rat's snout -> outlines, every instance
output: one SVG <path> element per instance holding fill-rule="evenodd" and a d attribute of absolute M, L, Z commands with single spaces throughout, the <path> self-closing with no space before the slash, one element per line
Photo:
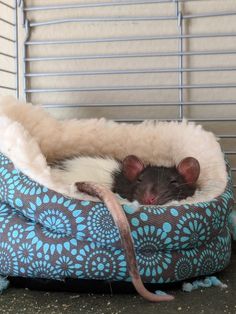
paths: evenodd
<path fill-rule="evenodd" d="M 143 204 L 152 205 L 154 205 L 156 203 L 157 199 L 158 198 L 154 195 L 150 193 L 145 193 L 145 194 L 142 201 Z"/>

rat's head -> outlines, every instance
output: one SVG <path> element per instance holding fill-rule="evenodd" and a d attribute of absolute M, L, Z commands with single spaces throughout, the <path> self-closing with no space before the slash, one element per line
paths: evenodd
<path fill-rule="evenodd" d="M 161 205 L 173 200 L 181 200 L 193 195 L 196 188 L 196 182 L 200 173 L 200 167 L 199 163 L 195 158 L 191 157 L 184 158 L 176 167 L 166 168 L 168 167 L 149 166 L 151 165 L 145 167 L 140 159 L 133 155 L 129 155 L 123 160 L 122 169 L 123 174 L 130 182 L 133 186 L 133 200 L 137 200 L 140 204 L 157 205 Z"/>

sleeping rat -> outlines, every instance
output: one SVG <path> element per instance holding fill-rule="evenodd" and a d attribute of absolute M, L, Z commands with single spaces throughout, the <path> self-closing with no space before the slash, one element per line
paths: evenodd
<path fill-rule="evenodd" d="M 170 168 L 151 166 L 145 166 L 136 156 L 130 155 L 125 158 L 122 162 L 107 158 L 98 158 L 80 157 L 62 162 L 61 169 L 54 169 L 60 175 L 64 175 L 65 182 L 69 183 L 75 183 L 77 190 L 99 198 L 105 203 L 110 212 L 119 231 L 126 258 L 128 270 L 135 288 L 143 297 L 152 302 L 167 301 L 174 299 L 171 295 L 156 295 L 148 291 L 143 284 L 139 273 L 134 246 L 129 223 L 121 205 L 119 204 L 111 191 L 119 193 L 123 197 L 131 201 L 135 199 L 144 204 L 162 204 L 173 199 L 182 199 L 193 194 L 195 190 L 195 185 L 199 175 L 200 169 L 198 161 L 192 157 L 188 157 L 182 160 L 177 167 Z M 93 182 L 84 182 L 89 180 Z"/>
<path fill-rule="evenodd" d="M 200 173 L 200 167 L 199 163 L 195 158 L 191 157 L 184 158 L 177 167 L 173 167 L 145 166 L 139 158 L 133 155 L 129 155 L 121 162 L 112 158 L 92 157 L 78 157 L 63 161 L 59 166 L 53 170 L 56 175 L 60 176 L 66 184 L 72 184 L 76 182 L 84 182 L 88 181 L 97 183 L 103 185 L 114 192 L 119 194 L 122 197 L 131 201 L 137 200 L 140 204 L 149 205 L 161 205 L 173 200 L 181 200 L 193 195 L 196 188 L 196 182 Z"/>
<path fill-rule="evenodd" d="M 165 294 L 159 295 L 154 294 L 148 291 L 143 284 L 141 279 L 137 262 L 135 249 L 130 227 L 128 220 L 122 208 L 115 198 L 110 189 L 131 201 L 135 199 L 144 204 L 162 204 L 174 199 L 179 200 L 185 198 L 194 194 L 196 186 L 196 182 L 199 176 L 200 168 L 199 162 L 195 158 L 191 157 L 184 158 L 176 167 L 169 168 L 163 167 L 149 166 L 145 167 L 144 165 L 136 156 L 130 155 L 125 158 L 121 163 L 112 165 L 107 172 L 103 171 L 111 179 L 108 188 L 93 182 L 78 182 L 75 184 L 78 191 L 88 193 L 89 195 L 96 196 L 105 203 L 110 212 L 119 231 L 122 244 L 126 258 L 127 266 L 128 270 L 134 286 L 139 294 L 148 300 L 154 302 L 173 300 L 173 296 Z M 100 179 L 105 178 L 101 176 Z"/>

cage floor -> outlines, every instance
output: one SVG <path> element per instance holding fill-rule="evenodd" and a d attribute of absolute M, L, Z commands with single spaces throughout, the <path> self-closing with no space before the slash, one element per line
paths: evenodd
<path fill-rule="evenodd" d="M 181 292 L 181 284 L 175 284 L 171 291 L 177 298 L 172 302 L 155 304 L 149 303 L 134 293 L 124 294 L 119 294 L 115 292 L 106 294 L 98 294 L 63 292 L 57 292 L 35 291 L 16 287 L 13 282 L 11 287 L 0 296 L 0 303 L 1 313 L 5 313 L 9 314 L 14 313 L 25 313 L 29 314 L 34 313 L 52 314 L 69 313 L 67 314 L 79 313 L 88 314 L 92 313 L 99 314 L 123 313 L 127 314 L 131 313 L 142 314 L 146 312 L 150 314 L 155 313 L 169 314 L 176 313 L 193 313 L 198 314 L 202 313 L 213 314 L 232 314 L 236 313 L 236 302 L 235 298 L 236 284 L 236 242 L 234 242 L 231 263 L 229 267 L 218 275 L 218 278 L 228 285 L 228 288 L 223 290 L 217 287 L 195 291 L 190 294 Z"/>

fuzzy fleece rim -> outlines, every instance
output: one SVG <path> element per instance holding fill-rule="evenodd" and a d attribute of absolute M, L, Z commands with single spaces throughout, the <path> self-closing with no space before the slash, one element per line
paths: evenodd
<path fill-rule="evenodd" d="M 135 154 L 146 163 L 163 166 L 172 166 L 177 164 L 184 158 L 190 156 L 195 157 L 199 161 L 201 169 L 200 175 L 197 183 L 199 187 L 194 196 L 179 202 L 171 202 L 175 204 L 205 202 L 209 201 L 223 193 L 227 182 L 227 175 L 224 157 L 217 139 L 213 133 L 205 131 L 201 126 L 186 121 L 180 122 L 166 122 L 148 121 L 138 124 L 118 123 L 104 119 L 88 119 L 59 121 L 52 117 L 42 108 L 25 102 L 21 102 L 10 96 L 0 97 L 0 130 L 1 134 L 0 151 L 13 161 L 16 167 L 32 179 L 49 188 L 64 195 L 78 199 L 95 199 L 81 193 L 76 193 L 74 187 L 65 185 L 60 178 L 54 177 L 48 162 L 80 154 L 92 156 L 103 156 L 107 155 L 121 160 L 129 154 Z"/>

